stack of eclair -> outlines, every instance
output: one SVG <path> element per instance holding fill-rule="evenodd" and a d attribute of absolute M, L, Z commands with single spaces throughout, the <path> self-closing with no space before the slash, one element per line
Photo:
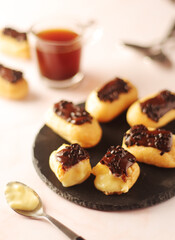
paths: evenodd
<path fill-rule="evenodd" d="M 23 77 L 23 73 L 22 72 L 15 69 L 10 68 L 1 64 L 0 65 L 0 96 L 6 98 L 14 100 L 17 100 L 25 98 L 28 95 L 29 89 L 27 80 Z M 1 52 L 7 55 L 15 58 L 28 59 L 30 58 L 30 48 L 29 43 L 26 32 L 20 32 L 12 28 L 6 27 L 1 30 L 0 31 L 0 52 Z"/>

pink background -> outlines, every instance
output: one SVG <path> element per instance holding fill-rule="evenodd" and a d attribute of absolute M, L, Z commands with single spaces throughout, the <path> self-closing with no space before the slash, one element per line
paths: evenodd
<path fill-rule="evenodd" d="M 28 1 L 16 0 L 6 0 L 1 3 L 0 27 L 11 26 L 20 29 L 26 30 L 41 17 L 52 14 L 75 16 L 80 19 L 95 19 L 99 25 L 98 33 L 95 39 L 87 44 L 84 48 L 82 67 L 85 77 L 84 81 L 78 86 L 65 90 L 47 89 L 40 80 L 34 61 L 27 61 L 17 60 L 0 54 L 0 62 L 10 67 L 22 70 L 30 86 L 30 94 L 24 101 L 13 101 L 0 99 L 0 163 L 0 240 L 54 239 L 67 240 L 66 236 L 47 222 L 28 219 L 17 214 L 8 207 L 4 197 L 4 191 L 6 183 L 15 180 L 23 182 L 36 190 L 43 201 L 46 212 L 56 218 L 88 240 L 114 240 L 118 239 L 123 240 L 152 239 L 157 240 L 174 239 L 174 220 L 175 198 L 155 206 L 135 211 L 115 212 L 104 212 L 87 209 L 74 204 L 60 197 L 50 190 L 41 180 L 35 171 L 32 162 L 32 147 L 35 136 L 44 123 L 44 116 L 46 111 L 53 103 L 62 99 L 70 100 L 76 103 L 84 101 L 92 89 L 116 76 L 126 78 L 137 86 L 140 98 L 166 88 L 175 91 L 175 68 L 169 69 L 164 68 L 132 50 L 119 45 L 122 39 L 148 44 L 162 38 L 175 15 L 175 6 L 171 1 L 165 0 L 94 0 L 63 0 Z M 175 63 L 175 49 L 170 43 L 166 50 Z"/>

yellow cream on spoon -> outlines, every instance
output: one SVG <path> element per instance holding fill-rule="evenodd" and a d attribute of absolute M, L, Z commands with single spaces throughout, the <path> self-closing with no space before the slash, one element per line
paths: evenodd
<path fill-rule="evenodd" d="M 5 192 L 5 194 L 7 201 L 12 209 L 15 209 L 27 211 L 32 211 L 37 208 L 37 207 L 39 204 L 40 203 L 38 198 L 32 190 L 28 187 L 27 186 L 17 182 L 16 182 L 12 184 L 11 183 L 7 184 Z"/>

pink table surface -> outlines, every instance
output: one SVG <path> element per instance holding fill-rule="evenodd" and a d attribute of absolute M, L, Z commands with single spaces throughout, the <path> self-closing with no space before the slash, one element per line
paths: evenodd
<path fill-rule="evenodd" d="M 14 1 L 6 0 L 1 3 L 0 28 L 9 25 L 17 28 L 26 29 L 34 22 L 41 17 L 52 14 L 63 15 L 72 15 L 78 18 L 96 19 L 99 23 L 101 36 L 97 42 L 91 42 L 85 46 L 82 63 L 82 69 L 85 74 L 85 80 L 78 86 L 63 90 L 49 89 L 40 81 L 34 61 L 24 61 L 11 58 L 0 54 L 0 62 L 8 66 L 22 70 L 30 86 L 30 94 L 24 101 L 12 101 L 0 98 L 0 157 L 1 161 L 0 174 L 0 240 L 55 239 L 64 240 L 69 239 L 47 222 L 28 219 L 17 214 L 8 207 L 4 197 L 4 191 L 6 183 L 15 180 L 20 181 L 34 188 L 42 198 L 46 212 L 56 218 L 88 240 L 123 240 L 152 239 L 157 240 L 174 239 L 174 225 L 175 197 L 155 206 L 134 211 L 116 212 L 106 212 L 93 210 L 81 207 L 66 200 L 51 191 L 42 181 L 37 174 L 32 163 L 32 146 L 37 133 L 44 123 L 44 116 L 47 109 L 56 101 L 63 99 L 70 100 L 76 103 L 84 101 L 91 90 L 116 76 L 127 78 L 137 86 L 140 97 L 153 93 L 166 88 L 175 91 L 175 67 L 167 69 L 147 59 L 130 49 L 124 47 L 119 44 L 122 39 L 148 44 L 161 38 L 164 34 L 175 15 L 175 6 L 171 1 L 165 0 L 115 0 L 94 0 L 74 0 L 26 1 L 18 0 Z M 167 50 L 175 65 L 175 47 L 169 45 Z"/>

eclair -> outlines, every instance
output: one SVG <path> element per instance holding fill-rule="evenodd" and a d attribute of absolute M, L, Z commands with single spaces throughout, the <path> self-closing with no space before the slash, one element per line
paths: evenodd
<path fill-rule="evenodd" d="M 94 184 L 97 189 L 101 191 L 105 194 L 107 195 L 116 194 L 120 194 L 128 192 L 130 188 L 134 185 L 138 178 L 140 174 L 140 168 L 138 164 L 137 165 L 135 156 L 124 149 L 120 146 L 111 146 L 107 151 L 103 158 L 97 164 L 92 170 L 92 172 L 95 176 Z"/>
<path fill-rule="evenodd" d="M 123 144 L 122 147 L 131 153 L 135 156 L 137 161 L 142 162 L 148 164 L 154 165 L 158 167 L 170 168 L 174 168 L 175 166 L 175 135 L 174 135 L 169 131 L 162 129 L 158 129 L 148 128 L 143 125 L 135 125 L 125 133 L 123 140 Z"/>
<path fill-rule="evenodd" d="M 15 57 L 24 58 L 29 58 L 30 56 L 30 50 L 29 43 L 27 38 L 27 34 L 24 32 L 19 32 L 14 29 L 10 28 L 5 28 L 0 31 L 0 51 L 4 53 Z"/>
<path fill-rule="evenodd" d="M 66 140 L 71 143 L 77 143 L 82 147 L 87 148 L 95 146 L 101 140 L 102 134 L 102 130 L 99 124 L 96 119 L 91 116 L 84 108 L 84 107 L 77 106 L 70 102 L 62 100 L 62 101 L 55 103 L 49 110 L 46 116 L 46 125 L 49 127 L 56 133 Z"/>
<path fill-rule="evenodd" d="M 90 176 L 91 172 L 91 167 L 89 157 L 89 155 L 86 150 L 83 149 L 80 145 L 76 144 L 66 145 L 68 144 L 64 144 L 56 150 L 51 153 L 49 160 L 49 164 L 51 169 L 55 174 L 58 179 L 62 184 L 65 187 L 69 187 L 78 184 L 82 183 L 84 181 Z"/>
<path fill-rule="evenodd" d="M 131 126 L 139 124 L 142 124 L 148 127 L 158 128 L 163 126 L 165 125 L 174 119 L 175 119 L 175 93 L 172 92 L 168 90 L 164 90 L 160 92 L 151 96 L 141 99 L 132 104 L 129 108 L 126 116 L 128 124 Z"/>
<path fill-rule="evenodd" d="M 27 81 L 23 78 L 23 74 L 21 71 L 17 71 L 6 67 L 0 64 L 0 96 L 7 98 L 16 100 L 24 98 L 28 93 L 28 85 Z"/>
<path fill-rule="evenodd" d="M 116 117 L 130 106 L 133 102 L 137 100 L 137 89 L 129 81 L 118 78 L 116 78 L 111 81 L 107 82 L 105 85 L 98 89 L 91 92 L 87 99 L 85 106 L 85 109 L 95 118 L 100 122 L 108 122 L 115 118 Z"/>

